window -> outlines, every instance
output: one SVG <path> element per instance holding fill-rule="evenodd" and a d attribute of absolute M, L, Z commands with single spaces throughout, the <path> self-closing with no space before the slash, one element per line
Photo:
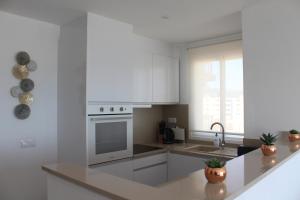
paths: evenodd
<path fill-rule="evenodd" d="M 233 135 L 242 135 L 244 132 L 244 109 L 243 86 L 243 68 L 242 45 L 242 41 L 236 41 L 220 44 L 197 48 L 193 48 L 188 50 L 190 69 L 191 74 L 190 83 L 191 87 L 190 110 L 190 125 L 192 138 L 198 137 L 211 131 L 210 127 L 213 122 L 220 122 L 224 125 L 226 133 L 230 133 Z"/>

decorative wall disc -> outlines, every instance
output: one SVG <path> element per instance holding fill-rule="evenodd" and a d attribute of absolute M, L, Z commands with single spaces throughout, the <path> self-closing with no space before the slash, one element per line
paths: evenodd
<path fill-rule="evenodd" d="M 32 94 L 28 92 L 29 93 L 24 93 L 19 96 L 19 102 L 22 104 L 31 105 L 33 103 L 34 99 Z"/>
<path fill-rule="evenodd" d="M 23 51 L 22 51 L 18 53 L 17 52 L 16 59 L 17 63 L 20 65 L 25 65 L 29 64 L 30 60 L 30 57 L 28 53 Z"/>
<path fill-rule="evenodd" d="M 20 104 L 16 106 L 14 110 L 14 112 L 15 116 L 19 119 L 25 119 L 29 117 L 31 112 L 31 110 L 29 106 L 25 104 Z"/>
<path fill-rule="evenodd" d="M 37 70 L 37 63 L 35 61 L 31 60 L 30 61 L 27 65 L 28 70 L 31 72 L 33 72 Z"/>
<path fill-rule="evenodd" d="M 20 88 L 25 92 L 29 92 L 33 90 L 34 88 L 34 82 L 30 79 L 23 79 L 20 83 Z"/>
<path fill-rule="evenodd" d="M 25 65 L 15 65 L 17 66 L 13 67 L 13 71 L 12 69 L 13 74 L 15 77 L 16 78 L 21 80 L 27 78 L 29 74 L 29 71 Z"/>
<path fill-rule="evenodd" d="M 19 87 L 21 86 L 16 86 L 12 87 L 10 91 L 12 96 L 15 97 L 19 97 L 19 94 L 20 96 L 23 92 L 21 88 Z"/>

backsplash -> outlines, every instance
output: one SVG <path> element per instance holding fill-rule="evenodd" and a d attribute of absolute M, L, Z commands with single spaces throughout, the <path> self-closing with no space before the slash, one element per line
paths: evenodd
<path fill-rule="evenodd" d="M 133 142 L 141 144 L 146 143 L 152 143 L 157 141 L 158 125 L 161 120 L 166 120 L 169 118 L 177 118 L 177 125 L 182 128 L 185 128 L 186 138 L 188 131 L 188 105 L 167 105 L 159 106 L 161 105 L 156 105 L 151 108 L 135 108 L 133 114 Z"/>
<path fill-rule="evenodd" d="M 177 119 L 177 126 L 185 129 L 185 138 L 188 139 L 189 127 L 189 120 L 188 105 L 182 104 L 178 105 L 169 105 L 163 106 L 163 119 L 166 120 L 169 118 L 173 118 L 173 117 Z"/>

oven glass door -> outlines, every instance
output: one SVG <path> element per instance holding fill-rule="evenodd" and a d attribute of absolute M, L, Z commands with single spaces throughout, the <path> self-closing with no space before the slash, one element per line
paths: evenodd
<path fill-rule="evenodd" d="M 90 126 L 89 137 L 90 135 L 89 144 L 89 164 L 95 164 L 123 158 L 132 156 L 132 115 L 127 115 L 121 116 L 117 115 L 111 116 L 104 116 L 90 117 Z"/>

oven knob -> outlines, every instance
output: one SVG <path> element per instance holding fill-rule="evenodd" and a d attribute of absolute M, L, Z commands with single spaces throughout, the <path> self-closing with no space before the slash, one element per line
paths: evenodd
<path fill-rule="evenodd" d="M 120 107 L 120 110 L 121 112 L 125 110 L 124 109 L 123 107 Z"/>
<path fill-rule="evenodd" d="M 104 108 L 102 107 L 100 107 L 100 112 L 103 112 L 104 110 Z"/>
<path fill-rule="evenodd" d="M 114 107 L 111 107 L 110 110 L 112 113 L 114 111 Z"/>

